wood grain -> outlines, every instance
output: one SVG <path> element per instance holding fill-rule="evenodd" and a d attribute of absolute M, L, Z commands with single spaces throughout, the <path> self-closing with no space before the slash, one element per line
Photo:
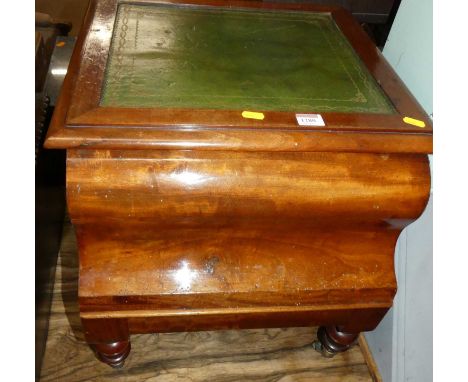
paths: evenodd
<path fill-rule="evenodd" d="M 241 223 L 248 229 L 260 226 L 276 224 L 281 229 L 295 221 L 301 226 L 309 225 L 316 221 L 322 228 L 327 219 L 332 219 L 335 227 L 340 220 L 344 225 L 359 227 L 363 222 L 400 227 L 395 220 L 411 220 L 417 217 L 426 204 L 430 184 L 427 155 L 385 155 L 341 153 L 229 153 L 225 152 L 136 150 L 132 151 L 106 150 L 68 150 L 67 173 L 68 206 L 74 224 L 95 223 L 103 224 L 122 220 L 127 224 L 133 220 L 150 224 L 159 222 L 165 227 L 175 224 L 221 228 L 231 222 L 230 226 L 238 228 Z"/>
<path fill-rule="evenodd" d="M 253 330 L 219 331 L 161 334 L 132 335 L 132 349 L 124 369 L 114 370 L 104 364 L 97 362 L 93 353 L 84 341 L 84 337 L 80 325 L 77 301 L 78 261 L 75 236 L 71 224 L 67 223 L 64 229 L 64 233 L 57 271 L 49 329 L 49 333 L 40 381 L 63 381 L 67 382 L 84 381 L 158 381 L 231 381 L 300 382 L 304 381 L 351 382 L 373 381 L 359 347 L 355 347 L 330 359 L 323 358 L 320 354 L 313 350 L 311 344 L 315 338 L 315 328 L 261 329 Z"/>
<path fill-rule="evenodd" d="M 255 2 L 207 0 L 172 0 L 168 2 L 206 5 L 329 12 L 397 111 L 391 115 L 360 113 L 323 113 L 327 127 L 298 128 L 293 112 L 270 111 L 261 122 L 243 119 L 239 110 L 103 108 L 99 102 L 117 4 L 116 0 L 91 1 L 83 32 L 79 36 L 46 144 L 67 149 L 67 198 L 71 218 L 75 226 L 80 254 L 79 304 L 86 340 L 97 349 L 105 349 L 99 357 L 120 362 L 123 356 L 114 349 L 125 350 L 129 334 L 225 329 L 242 329 L 323 325 L 356 336 L 359 331 L 373 330 L 390 307 L 397 288 L 393 264 L 394 248 L 399 232 L 421 214 L 429 197 L 430 177 L 426 153 L 432 151 L 432 123 L 372 43 L 348 13 L 337 8 L 303 5 L 283 5 Z M 402 116 L 412 116 L 427 122 L 424 129 L 402 123 Z"/>
<path fill-rule="evenodd" d="M 423 155 L 344 153 L 271 153 L 134 150 L 130 151 L 69 149 L 67 164 L 67 193 L 70 215 L 76 228 L 80 254 L 80 310 L 89 344 L 128 341 L 128 333 L 133 334 L 204 330 L 339 325 L 348 333 L 373 330 L 390 307 L 396 290 L 393 260 L 394 248 L 399 232 L 420 214 L 426 204 L 430 185 L 427 157 Z"/>
<path fill-rule="evenodd" d="M 372 355 L 371 351 L 367 342 L 363 334 L 360 334 L 358 339 L 358 343 L 364 358 L 367 364 L 373 380 L 375 382 L 383 382 L 381 375 L 379 371 L 376 363 Z"/>
<path fill-rule="evenodd" d="M 218 6 L 246 7 L 262 9 L 292 10 L 319 12 L 329 12 L 366 67 L 396 108 L 396 113 L 391 115 L 360 113 L 323 113 L 327 129 L 298 127 L 294 112 L 267 111 L 263 121 L 248 120 L 241 117 L 241 110 L 186 109 L 166 108 L 116 108 L 99 106 L 102 85 L 117 8 L 116 0 L 91 1 L 82 32 L 77 41 L 46 143 L 49 148 L 88 147 L 114 149 L 131 148 L 220 150 L 303 151 L 410 152 L 432 153 L 432 124 L 430 119 L 380 53 L 349 13 L 339 8 L 306 4 L 279 4 L 249 1 L 189 0 L 168 0 L 168 2 Z M 405 116 L 421 119 L 427 125 L 423 129 L 402 122 Z M 312 109 L 297 112 L 313 112 Z"/>
<path fill-rule="evenodd" d="M 68 207 L 77 231 L 81 257 L 80 300 L 83 318 L 126 317 L 139 328 L 137 317 L 151 317 L 154 332 L 167 331 L 171 328 L 208 328 L 248 327 L 285 325 L 288 312 L 291 327 L 330 322 L 335 312 L 335 324 L 348 325 L 352 316 L 363 326 L 357 331 L 373 329 L 378 321 L 367 316 L 357 319 L 362 310 L 390 308 L 396 288 L 393 263 L 394 246 L 400 230 L 419 215 L 425 205 L 430 185 L 426 156 L 322 153 L 249 153 L 154 151 L 69 150 L 67 171 Z M 179 276 L 188 276 L 191 280 L 181 280 Z"/>

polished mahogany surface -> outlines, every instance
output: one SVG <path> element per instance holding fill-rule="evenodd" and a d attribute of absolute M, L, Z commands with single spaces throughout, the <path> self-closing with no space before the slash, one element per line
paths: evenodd
<path fill-rule="evenodd" d="M 338 216 L 343 224 L 366 228 L 365 223 L 383 227 L 400 228 L 416 217 L 425 206 L 430 185 L 427 155 L 327 153 L 276 153 L 172 151 L 120 150 L 80 150 L 68 150 L 67 181 L 68 207 L 74 223 L 83 224 L 92 223 L 99 224 L 112 223 L 118 220 L 167 225 L 178 224 L 186 226 L 203 224 L 209 227 L 241 223 L 250 229 L 258 222 L 286 228 L 290 221 L 323 225 L 330 218 L 336 226 Z"/>
<path fill-rule="evenodd" d="M 338 35 L 345 38 L 356 56 L 355 61 L 361 62 L 364 67 L 363 73 L 370 73 L 372 81 L 378 84 L 395 109 L 394 113 L 377 113 L 325 111 L 321 113 L 326 125 L 322 127 L 298 126 L 295 111 L 265 110 L 253 110 L 264 113 L 264 120 L 247 119 L 242 116 L 243 109 L 215 109 L 196 107 L 143 107 L 136 105 L 127 108 L 102 104 L 106 73 L 119 2 L 115 0 L 91 1 L 82 33 L 77 42 L 75 51 L 46 143 L 47 147 L 94 147 L 116 149 L 172 149 L 278 151 L 310 151 L 407 152 L 432 153 L 432 126 L 431 121 L 365 33 L 347 12 L 339 8 L 300 4 L 281 4 L 235 1 L 191 0 L 151 1 L 137 2 L 152 4 L 170 4 L 174 7 L 183 4 L 190 8 L 195 5 L 227 12 L 238 8 L 266 12 L 300 12 L 315 15 L 325 14 L 331 17 L 339 30 Z M 404 122 L 405 116 L 423 121 L 426 126 L 422 128 Z M 336 68 L 336 57 L 332 55 L 320 63 L 321 67 L 329 65 Z M 291 59 L 304 60 L 308 57 L 299 49 L 295 49 Z M 318 111 L 312 107 L 300 108 L 300 113 L 314 113 Z M 262 75 L 269 79 L 268 72 L 273 65 L 263 66 Z M 286 72 L 279 78 L 284 80 L 293 74 Z M 327 92 L 324 81 L 319 81 L 321 87 Z M 222 88 L 222 84 L 209 85 Z M 272 52 L 280 51 L 277 46 Z M 321 77 L 318 70 L 315 77 Z M 220 61 L 228 59 L 221 57 Z"/>
<path fill-rule="evenodd" d="M 83 31 L 78 40 L 46 144 L 67 149 L 67 199 L 70 216 L 76 229 L 80 256 L 79 302 L 85 336 L 103 361 L 119 367 L 130 350 L 129 336 L 133 333 L 214 329 L 322 325 L 322 345 L 329 349 L 348 349 L 350 342 L 335 343 L 376 327 L 391 306 L 396 290 L 393 254 L 399 232 L 421 214 L 429 197 L 430 178 L 427 154 L 432 151 L 432 127 L 430 120 L 353 18 L 343 9 L 317 6 L 215 1 L 139 1 L 128 8 L 163 7 L 171 10 L 165 21 L 151 16 L 142 27 L 140 39 L 148 46 L 154 42 L 148 56 L 124 46 L 121 66 L 113 48 L 124 31 L 135 34 L 138 16 L 124 30 L 118 0 L 91 1 Z M 196 68 L 203 56 L 213 67 L 213 84 L 204 73 L 189 85 L 200 89 L 224 91 L 221 71 L 206 52 L 195 53 L 192 46 L 176 54 L 169 49 L 161 57 L 157 39 L 149 39 L 156 24 L 171 23 L 162 31 L 185 32 L 176 41 L 193 38 L 193 25 L 209 24 L 193 44 L 208 42 L 207 29 L 216 32 L 209 18 L 194 24 L 193 18 L 208 11 L 216 15 L 247 13 L 239 27 L 239 34 L 248 32 L 251 14 L 278 17 L 288 12 L 299 20 L 329 20 L 345 42 L 337 56 L 352 54 L 369 76 L 376 92 L 392 103 L 393 111 L 321 112 L 326 126 L 303 127 L 297 124 L 295 103 L 283 109 L 276 102 L 265 103 L 261 120 L 242 117 L 243 102 L 214 100 L 220 108 L 208 108 L 206 103 L 191 107 L 183 101 L 185 83 L 162 86 L 166 104 L 156 106 L 153 87 L 182 72 L 179 65 L 193 57 Z M 329 63 L 331 76 L 338 81 L 330 91 L 346 93 L 347 80 L 339 81 L 335 58 L 324 55 L 319 72 Z M 149 62 L 149 70 L 164 62 L 175 66 L 153 76 L 127 66 L 134 58 L 138 65 Z M 286 78 L 295 74 L 284 72 L 274 84 L 288 94 Z M 265 29 L 259 34 L 280 46 L 284 33 L 268 35 Z M 309 62 L 310 52 L 300 57 L 300 50 L 291 48 L 297 62 Z M 277 80 L 263 63 L 261 78 Z M 300 36 L 305 25 L 293 22 L 294 36 Z M 423 127 L 404 122 L 405 117 L 415 118 Z M 278 53 L 275 45 L 259 55 Z M 314 69 L 301 68 L 299 78 Z M 306 113 L 318 112 L 312 102 Z M 226 81 L 226 92 L 232 90 L 232 82 Z M 131 81 L 149 80 L 131 87 Z M 269 20 L 256 26 L 266 29 Z M 210 45 L 217 40 L 210 35 Z M 229 62 L 224 56 L 218 62 Z"/>
<path fill-rule="evenodd" d="M 68 207 L 77 231 L 81 259 L 80 296 L 83 311 L 93 312 L 92 317 L 122 317 L 121 311 L 131 311 L 130 316 L 153 309 L 171 315 L 178 309 L 207 310 L 222 313 L 219 309 L 236 310 L 271 307 L 281 310 L 307 310 L 368 307 L 390 307 L 396 288 L 393 266 L 394 245 L 401 229 L 420 214 L 426 204 L 430 186 L 427 157 L 418 155 L 311 153 L 247 153 L 147 151 L 70 150 L 68 156 Z"/>

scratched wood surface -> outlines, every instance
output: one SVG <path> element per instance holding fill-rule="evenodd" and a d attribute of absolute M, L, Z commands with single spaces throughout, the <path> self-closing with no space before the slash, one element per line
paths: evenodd
<path fill-rule="evenodd" d="M 142 106 L 129 108 L 104 106 L 100 104 L 112 35 L 114 29 L 119 0 L 91 0 L 84 24 L 76 43 L 75 48 L 49 130 L 45 146 L 49 148 L 65 148 L 80 147 L 105 149 L 181 149 L 244 151 L 331 152 L 432 153 L 432 124 L 430 119 L 350 13 L 342 9 L 310 4 L 281 4 L 269 2 L 229 0 L 164 0 L 165 3 L 217 6 L 267 10 L 329 12 L 373 78 L 380 86 L 395 108 L 395 114 L 326 112 L 322 114 L 327 126 L 326 132 L 320 127 L 299 128 L 294 111 L 264 110 L 264 119 L 256 120 L 242 117 L 242 109 L 222 110 L 176 107 L 147 108 Z M 425 122 L 424 128 L 405 123 L 405 115 Z M 290 76 L 292 72 L 284 69 L 282 75 Z M 150 3 L 161 3 L 161 0 L 149 0 Z M 179 32 L 183 26 L 179 23 L 176 28 Z M 308 108 L 296 111 L 312 112 Z M 275 76 L 269 75 L 276 80 L 268 83 L 279 82 Z M 290 56 L 287 65 L 294 61 Z"/>
<path fill-rule="evenodd" d="M 70 223 L 66 221 L 56 276 L 48 337 L 40 381 L 175 381 L 179 382 L 194 381 L 289 381 L 372 381 L 371 373 L 366 364 L 363 354 L 358 346 L 343 354 L 331 359 L 325 359 L 313 350 L 311 345 L 315 337 L 315 328 L 266 329 L 137 335 L 132 336 L 132 350 L 123 369 L 115 370 L 97 361 L 89 347 L 85 344 L 79 321 L 77 299 L 78 268 L 76 242 L 73 229 Z"/>

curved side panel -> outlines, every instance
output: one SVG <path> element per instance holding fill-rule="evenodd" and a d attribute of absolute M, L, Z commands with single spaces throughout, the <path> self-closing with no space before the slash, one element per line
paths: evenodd
<path fill-rule="evenodd" d="M 122 220 L 128 223 L 142 221 L 165 224 L 216 225 L 236 222 L 253 224 L 276 223 L 278 219 L 306 224 L 336 224 L 341 221 L 368 224 L 390 224 L 401 228 L 419 216 L 426 205 L 430 186 L 429 170 L 426 155 L 399 155 L 320 153 L 246 153 L 167 151 L 107 151 L 69 150 L 67 181 L 68 203 L 70 214 L 74 224 L 96 220 L 100 222 Z"/>
<path fill-rule="evenodd" d="M 80 310 L 92 315 L 98 312 L 122 312 L 174 310 L 219 309 L 226 311 L 255 308 L 291 311 L 298 309 L 329 311 L 341 307 L 360 307 L 364 309 L 385 309 L 391 306 L 396 287 L 393 259 L 395 242 L 402 227 L 418 217 L 426 203 L 430 185 L 428 164 L 426 155 L 337 154 L 333 153 L 245 153 L 162 151 L 100 151 L 79 150 L 68 153 L 68 200 L 70 214 L 77 230 L 80 253 Z"/>

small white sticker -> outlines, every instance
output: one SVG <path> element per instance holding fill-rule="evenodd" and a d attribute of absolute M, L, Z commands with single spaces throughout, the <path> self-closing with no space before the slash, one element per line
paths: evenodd
<path fill-rule="evenodd" d="M 299 125 L 302 126 L 325 126 L 324 120 L 320 114 L 296 114 L 296 118 Z"/>

